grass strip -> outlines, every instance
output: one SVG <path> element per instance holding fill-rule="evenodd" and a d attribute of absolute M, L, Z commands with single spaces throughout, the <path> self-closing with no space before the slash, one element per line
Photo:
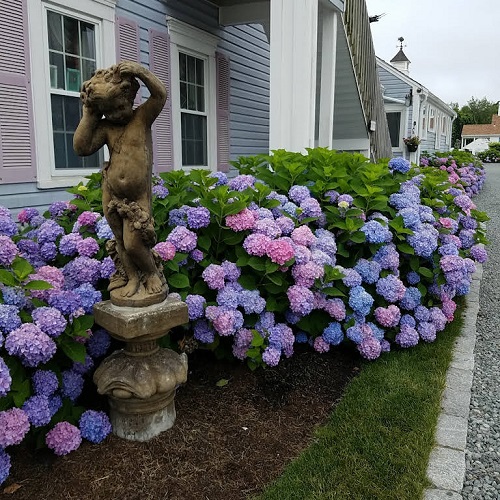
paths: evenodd
<path fill-rule="evenodd" d="M 439 334 L 436 342 L 429 344 L 422 343 L 411 349 L 388 353 L 375 362 L 364 365 L 359 376 L 352 380 L 327 424 L 317 430 L 313 444 L 286 468 L 282 476 L 264 491 L 258 500 L 329 499 L 358 500 L 419 500 L 428 484 L 426 472 L 430 452 L 434 444 L 434 433 L 440 410 L 440 402 L 445 383 L 447 369 L 451 360 L 454 341 L 460 333 L 462 320 L 458 309 L 455 321 Z"/>

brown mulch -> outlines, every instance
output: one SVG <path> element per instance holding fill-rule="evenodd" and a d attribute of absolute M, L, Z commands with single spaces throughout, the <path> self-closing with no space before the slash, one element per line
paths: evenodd
<path fill-rule="evenodd" d="M 146 443 L 128 441 L 112 436 L 97 446 L 85 441 L 78 450 L 64 457 L 55 457 L 50 453 L 33 454 L 22 448 L 12 450 L 12 467 L 10 476 L 0 489 L 0 497 L 13 499 L 90 500 L 108 499 L 235 500 L 248 498 L 262 491 L 269 482 L 278 477 L 288 463 L 307 447 L 313 438 L 315 428 L 325 422 L 341 396 L 346 384 L 358 370 L 359 358 L 350 351 L 338 347 L 328 354 L 319 355 L 309 351 L 298 352 L 290 359 L 282 361 L 278 367 L 252 372 L 244 365 L 214 360 L 211 354 L 199 351 L 190 355 L 188 383 L 179 389 L 176 398 L 177 419 L 173 428 Z M 220 387 L 215 384 L 222 379 L 228 379 L 227 385 Z"/>

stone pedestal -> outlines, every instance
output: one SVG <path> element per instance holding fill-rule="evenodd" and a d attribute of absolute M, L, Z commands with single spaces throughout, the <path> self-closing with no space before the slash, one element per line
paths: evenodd
<path fill-rule="evenodd" d="M 126 439 L 137 441 L 146 441 L 173 426 L 176 416 L 174 402 L 176 387 L 187 381 L 187 357 L 184 353 L 180 355 L 171 350 L 159 347 L 158 340 L 169 332 L 171 328 L 188 322 L 187 304 L 169 296 L 161 303 L 141 308 L 116 306 L 109 301 L 99 303 L 94 306 L 94 314 L 96 323 L 105 328 L 113 337 L 126 343 L 125 348 L 115 352 L 103 361 L 93 376 L 99 393 L 108 395 L 110 406 L 110 417 L 114 434 Z"/>

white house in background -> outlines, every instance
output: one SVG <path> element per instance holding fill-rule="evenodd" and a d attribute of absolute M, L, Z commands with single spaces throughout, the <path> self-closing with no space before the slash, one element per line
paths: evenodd
<path fill-rule="evenodd" d="M 456 116 L 454 110 L 435 95 L 426 87 L 409 76 L 409 68 L 410 62 L 403 51 L 403 37 L 398 38 L 401 45 L 399 51 L 389 63 L 377 57 L 377 63 L 380 80 L 382 87 L 384 104 L 390 133 L 393 156 L 403 156 L 417 163 L 421 152 L 447 151 L 451 149 L 452 124 Z M 409 152 L 403 140 L 411 136 L 417 136 L 422 140 L 416 152 Z"/>
<path fill-rule="evenodd" d="M 487 150 L 489 142 L 500 142 L 500 103 L 498 113 L 498 114 L 492 116 L 491 124 L 471 124 L 463 126 L 461 136 L 461 149 L 470 151 L 475 154 L 479 152 Z"/>

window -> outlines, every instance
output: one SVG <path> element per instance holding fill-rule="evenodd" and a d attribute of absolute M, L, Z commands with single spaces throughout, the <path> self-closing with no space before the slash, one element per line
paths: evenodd
<path fill-rule="evenodd" d="M 429 115 L 428 130 L 430 131 L 434 131 L 435 129 L 435 110 L 432 108 L 430 108 L 429 111 Z"/>
<path fill-rule="evenodd" d="M 401 116 L 401 112 L 388 112 L 387 115 L 387 119 L 389 130 L 390 137 L 391 141 L 391 145 L 394 149 L 400 147 L 400 138 Z"/>
<path fill-rule="evenodd" d="M 205 103 L 206 99 L 205 94 L 206 89 L 205 76 L 205 61 L 199 58 L 180 52 L 179 53 L 179 80 L 181 120 L 182 166 L 207 166 L 207 116 Z"/>
<path fill-rule="evenodd" d="M 208 168 L 216 171 L 217 155 L 216 90 L 216 71 L 215 54 L 218 42 L 218 38 L 202 30 L 198 29 L 169 17 L 167 21 L 170 36 L 172 99 L 172 119 L 174 162 L 175 168 Z"/>
<path fill-rule="evenodd" d="M 49 58 L 50 96 L 55 169 L 80 168 L 90 168 L 97 169 L 102 162 L 100 153 L 96 153 L 88 157 L 80 157 L 75 154 L 73 148 L 73 136 L 81 116 L 81 105 L 79 95 L 82 82 L 90 78 L 96 67 L 95 25 L 49 10 L 47 14 L 47 23 Z"/>
<path fill-rule="evenodd" d="M 420 138 L 422 139 L 426 139 L 427 137 L 427 110 L 426 106 L 423 106 L 422 111 L 422 120 L 420 132 Z"/>
<path fill-rule="evenodd" d="M 34 132 L 37 163 L 37 182 L 39 188 L 53 188 L 73 185 L 100 167 L 106 153 L 102 151 L 89 157 L 78 157 L 73 150 L 73 136 L 81 116 L 81 106 L 79 96 L 81 85 L 97 68 L 108 67 L 116 62 L 115 41 L 115 2 L 103 0 L 43 0 L 28 2 L 31 71 L 32 81 L 37 83 L 32 86 L 35 128 Z"/>

